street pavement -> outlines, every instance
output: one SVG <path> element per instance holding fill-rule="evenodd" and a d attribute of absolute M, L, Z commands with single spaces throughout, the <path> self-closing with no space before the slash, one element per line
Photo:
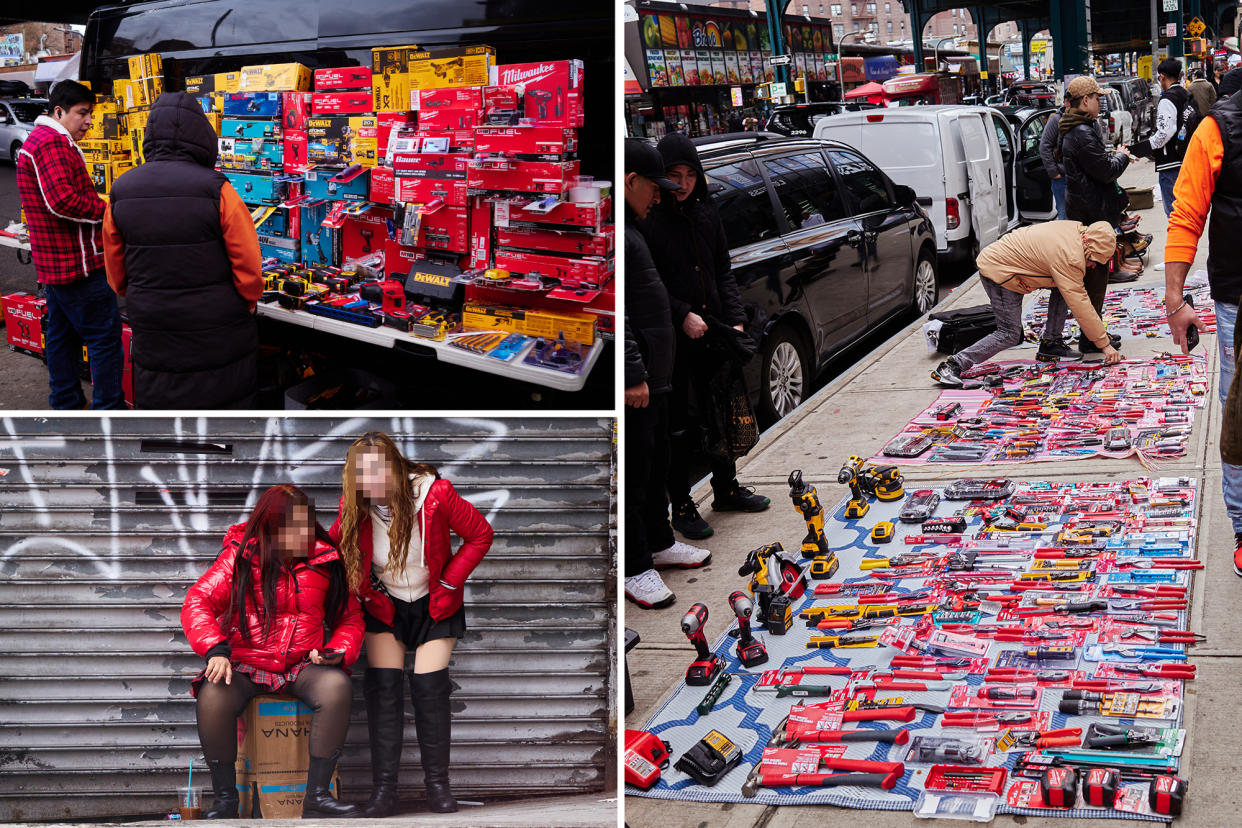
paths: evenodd
<path fill-rule="evenodd" d="M 739 465 L 738 480 L 772 499 L 770 510 L 760 514 L 712 513 L 706 480 L 694 490 L 700 511 L 715 530 L 713 538 L 697 543 L 713 552 L 713 563 L 699 570 L 667 570 L 663 577 L 678 599 L 664 610 L 643 610 L 626 601 L 623 612 L 624 625 L 639 632 L 642 641 L 627 657 L 636 708 L 626 719 L 626 728 L 640 728 L 683 676 L 693 649 L 679 629 L 679 619 L 691 602 L 702 600 L 714 608 L 731 591 L 743 586 L 735 571 L 747 551 L 778 539 L 788 543 L 805 535 L 805 523 L 787 499 L 787 475 L 798 467 L 829 509 L 846 490 L 835 482 L 840 465 L 848 455 L 872 456 L 912 417 L 931 403 L 940 391 L 927 376 L 943 355 L 928 355 L 919 323 L 912 323 L 818 393 L 793 414 L 765 433 L 757 447 Z M 1207 634 L 1207 642 L 1192 649 L 1199 678 L 1186 684 L 1184 721 L 1188 734 L 1181 772 L 1190 782 L 1180 826 L 1236 826 L 1242 802 L 1242 786 L 1233 783 L 1242 760 L 1234 727 L 1239 659 L 1242 655 L 1242 581 L 1232 570 L 1233 534 L 1222 503 L 1218 437 L 1222 410 L 1218 398 L 1216 335 L 1204 335 L 1199 352 L 1206 354 L 1212 386 L 1206 411 L 1198 415 L 1187 456 L 1160 465 L 1154 476 L 1189 476 L 1202 481 L 1197 554 L 1207 566 L 1194 577 L 1189 628 Z M 864 821 L 870 828 L 961 823 L 917 820 L 908 812 L 846 811 L 830 806 L 785 806 L 696 803 L 629 796 L 625 799 L 628 825 L 670 828 L 773 828 Z M 1046 462 L 1001 468 L 996 472 L 1024 479 L 1111 480 L 1153 475 L 1133 459 Z M 1163 272 L 1153 269 L 1162 258 L 1166 224 L 1151 161 L 1140 161 L 1122 176 L 1124 186 L 1156 187 L 1155 208 L 1143 211 L 1141 229 L 1155 236 L 1147 270 L 1136 284 L 1156 286 L 1163 296 Z M 977 467 L 940 468 L 919 466 L 902 468 L 908 483 L 938 484 L 979 471 Z M 1123 356 L 1142 356 L 1173 350 L 1171 338 L 1123 340 Z M 941 309 L 987 303 L 976 277 L 941 304 Z M 1027 825 L 1038 821 L 1029 817 L 1001 815 L 995 825 Z M 1001 353 L 997 359 L 1033 359 L 1032 349 Z M 1205 266 L 1208 251 L 1205 237 L 1191 272 Z M 1076 826 L 1117 826 L 1116 820 L 1079 820 Z"/>

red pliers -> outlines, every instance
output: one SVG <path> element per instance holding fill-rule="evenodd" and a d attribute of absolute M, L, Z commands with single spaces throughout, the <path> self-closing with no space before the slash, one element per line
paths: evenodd
<path fill-rule="evenodd" d="M 1028 724 L 1034 720 L 1036 713 L 1029 711 L 1022 711 L 991 713 L 985 713 L 968 710 L 946 711 L 941 720 L 941 726 L 946 727 L 976 727 L 996 725 Z"/>
<path fill-rule="evenodd" d="M 1034 730 L 1020 731 L 1011 731 L 1011 735 L 1015 740 L 1015 746 L 1026 748 L 1040 748 L 1066 746 L 1077 746 L 1081 744 L 1082 731 L 1079 727 L 1045 731 Z"/>
<path fill-rule="evenodd" d="M 1180 558 L 1142 558 L 1128 561 L 1118 560 L 1116 564 L 1119 569 L 1164 569 L 1187 570 L 1202 570 L 1206 564 L 1200 560 Z"/>
<path fill-rule="evenodd" d="M 1127 630 L 1119 636 L 1119 640 L 1140 639 L 1151 642 L 1193 644 L 1206 640 L 1206 636 L 1189 630 L 1172 630 L 1153 627 L 1136 627 Z"/>
<path fill-rule="evenodd" d="M 1132 596 L 1150 598 L 1184 598 L 1187 590 L 1184 586 L 1169 584 L 1115 584 L 1110 587 L 1114 596 Z"/>
<path fill-rule="evenodd" d="M 1189 603 L 1184 599 L 1158 599 L 1111 599 L 1110 610 L 1186 610 Z"/>
<path fill-rule="evenodd" d="M 1136 664 L 1114 663 L 1111 668 L 1119 673 L 1130 674 L 1149 678 L 1193 680 L 1196 676 L 1197 665 L 1187 663 L 1177 664 Z"/>

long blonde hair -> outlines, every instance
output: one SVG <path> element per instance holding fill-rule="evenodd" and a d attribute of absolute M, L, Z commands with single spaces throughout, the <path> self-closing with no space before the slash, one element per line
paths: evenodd
<path fill-rule="evenodd" d="M 382 432 L 366 432 L 354 441 L 349 448 L 342 476 L 343 505 L 340 517 L 340 538 L 339 551 L 344 562 L 349 583 L 354 591 L 360 590 L 364 581 L 371 574 L 362 572 L 358 527 L 362 516 L 370 509 L 371 503 L 358 492 L 356 473 L 358 455 L 366 451 L 378 450 L 386 459 L 392 488 L 389 499 L 393 519 L 387 529 L 390 549 L 386 571 L 402 570 L 405 565 L 415 517 L 413 484 L 410 475 L 429 475 L 439 478 L 436 468 L 427 464 L 412 462 L 404 456 L 390 436 Z"/>

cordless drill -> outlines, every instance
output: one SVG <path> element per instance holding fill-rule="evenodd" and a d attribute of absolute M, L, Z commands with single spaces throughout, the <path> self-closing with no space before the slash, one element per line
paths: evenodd
<path fill-rule="evenodd" d="M 835 554 L 830 550 L 824 531 L 824 512 L 815 487 L 803 482 L 801 470 L 795 470 L 789 475 L 790 496 L 795 508 L 799 510 L 805 520 L 808 531 L 802 542 L 801 549 L 802 556 L 812 559 L 810 574 L 813 579 L 824 580 L 832 577 L 840 566 Z"/>
<path fill-rule="evenodd" d="M 736 651 L 739 659 L 743 666 L 751 667 L 768 662 L 768 654 L 762 642 L 754 638 L 750 626 L 750 620 L 753 610 L 753 604 L 746 594 L 740 591 L 734 591 L 729 598 L 730 605 L 738 620 L 738 641 Z"/>
<path fill-rule="evenodd" d="M 696 602 L 685 613 L 681 621 L 681 628 L 683 632 L 696 647 L 697 658 L 688 668 L 686 674 L 686 684 L 692 686 L 703 686 L 711 684 L 722 666 L 719 657 L 708 649 L 704 631 L 709 609 L 702 602 Z"/>
<path fill-rule="evenodd" d="M 838 476 L 838 483 L 849 486 L 851 493 L 851 498 L 846 505 L 845 514 L 848 519 L 857 519 L 863 517 L 869 509 L 868 497 L 859 480 L 861 467 L 863 463 L 862 458 L 855 456 L 850 456 L 840 469 Z"/>

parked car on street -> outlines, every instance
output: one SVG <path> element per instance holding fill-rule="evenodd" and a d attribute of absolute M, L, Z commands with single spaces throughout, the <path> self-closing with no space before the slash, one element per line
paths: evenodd
<path fill-rule="evenodd" d="M 1055 106 L 1056 93 L 1055 88 L 1046 83 L 1034 81 L 1024 81 L 1015 83 L 1007 88 L 1004 93 L 1005 104 L 1013 106 L 1022 107 L 1045 108 Z"/>
<path fill-rule="evenodd" d="M 1104 133 L 1104 141 L 1106 145 L 1117 146 L 1131 143 L 1134 138 L 1133 117 L 1122 101 L 1121 93 L 1113 87 L 1103 87 L 1101 94 L 1101 109 L 1099 121 Z"/>
<path fill-rule="evenodd" d="M 32 93 L 31 89 L 24 81 L 0 80 L 0 98 L 7 98 L 11 97 L 22 98 L 29 97 Z"/>
<path fill-rule="evenodd" d="M 1156 99 L 1148 82 L 1137 76 L 1119 77 L 1106 77 L 1096 78 L 1101 85 L 1114 88 L 1120 93 L 1122 105 L 1132 117 L 1132 140 L 1141 140 L 1148 137 L 1155 130 Z"/>
<path fill-rule="evenodd" d="M 1038 158 L 1038 136 L 1052 110 L 1035 111 L 1015 126 L 1005 113 L 990 107 L 956 106 L 923 106 L 836 115 L 818 122 L 814 136 L 866 148 L 867 153 L 893 181 L 913 188 L 935 225 L 938 255 L 942 264 L 973 260 L 977 252 L 1020 223 L 1055 219 L 1051 185 Z M 1027 138 L 1035 134 L 1033 145 Z"/>
<path fill-rule="evenodd" d="M 932 224 L 911 188 L 896 183 L 859 150 L 838 141 L 786 138 L 769 132 L 710 136 L 695 140 L 729 242 L 733 269 L 748 316 L 748 327 L 760 345 L 759 356 L 747 366 L 747 381 L 762 421 L 769 423 L 792 412 L 806 397 L 811 383 L 832 356 L 886 318 L 904 312 L 926 313 L 938 300 L 936 256 Z"/>
<path fill-rule="evenodd" d="M 775 108 L 769 117 L 765 127 L 767 131 L 790 137 L 812 137 L 815 125 L 820 119 L 848 111 L 853 112 L 878 108 L 877 105 L 864 101 L 836 101 L 834 102 L 817 102 L 806 104 L 783 105 Z"/>
<path fill-rule="evenodd" d="M 19 149 L 35 126 L 34 122 L 39 115 L 47 113 L 47 99 L 21 98 L 0 100 L 0 153 L 10 161 L 15 161 Z"/>

